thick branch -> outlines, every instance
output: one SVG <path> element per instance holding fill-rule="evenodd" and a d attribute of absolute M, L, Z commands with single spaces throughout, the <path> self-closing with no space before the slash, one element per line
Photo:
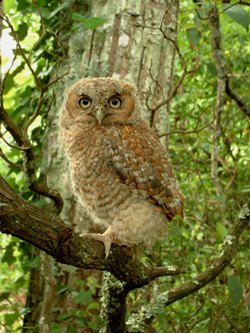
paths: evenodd
<path fill-rule="evenodd" d="M 30 204 L 11 190 L 7 183 L 0 176 L 0 231 L 4 233 L 11 234 L 32 244 L 41 250 L 52 256 L 59 262 L 70 265 L 87 269 L 108 270 L 116 277 L 121 280 L 127 282 L 127 291 L 145 285 L 157 277 L 165 275 L 177 275 L 184 271 L 175 267 L 147 268 L 135 257 L 132 249 L 125 246 L 113 246 L 110 255 L 106 261 L 102 243 L 87 237 L 83 237 L 75 233 L 72 228 L 68 226 L 56 215 L 40 209 Z"/>
<path fill-rule="evenodd" d="M 105 259 L 103 244 L 99 241 L 78 235 L 58 217 L 54 214 L 45 211 L 33 206 L 15 193 L 0 176 L 0 231 L 4 233 L 11 234 L 28 242 L 55 258 L 59 262 L 83 268 L 89 269 L 108 270 L 118 279 L 127 283 L 126 289 L 130 290 L 147 284 L 152 280 L 158 277 L 168 275 L 175 275 L 184 272 L 180 269 L 175 267 L 145 267 L 134 255 L 133 250 L 125 246 L 113 245 L 108 259 Z M 238 220 L 225 242 L 223 252 L 207 270 L 196 277 L 195 282 L 190 282 L 183 285 L 169 294 L 167 302 L 173 302 L 176 297 L 186 295 L 199 289 L 205 284 L 209 282 L 225 268 L 233 257 L 240 234 L 243 232 L 249 222 L 250 216 L 249 212 Z"/>

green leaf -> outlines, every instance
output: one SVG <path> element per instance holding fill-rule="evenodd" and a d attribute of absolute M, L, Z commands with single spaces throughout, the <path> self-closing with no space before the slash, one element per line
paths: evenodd
<path fill-rule="evenodd" d="M 15 244 L 16 243 L 12 242 L 5 248 L 5 252 L 2 258 L 2 262 L 6 262 L 9 266 L 13 264 L 16 260 L 15 256 L 12 254 L 14 254 L 14 250 Z"/>
<path fill-rule="evenodd" d="M 60 333 L 61 331 L 61 326 L 59 324 L 53 323 L 52 324 L 50 328 L 51 332 L 52 333 Z"/>
<path fill-rule="evenodd" d="M 22 288 L 25 284 L 26 280 L 25 280 L 24 276 L 22 276 L 18 278 L 15 282 L 16 287 L 17 286 L 20 286 Z"/>
<path fill-rule="evenodd" d="M 100 331 L 100 327 L 101 329 L 104 325 L 105 321 L 101 318 L 99 317 L 101 316 L 94 316 L 95 320 L 95 322 L 88 321 L 88 324 L 87 324 L 89 328 L 93 329 L 94 331 L 98 332 Z"/>
<path fill-rule="evenodd" d="M 249 272 L 250 270 L 250 262 L 246 262 L 245 265 L 246 268 Z"/>
<path fill-rule="evenodd" d="M 50 13 L 50 15 L 46 18 L 50 19 L 54 16 L 60 11 L 69 5 L 68 2 L 63 2 L 63 4 L 62 4 Z"/>
<path fill-rule="evenodd" d="M 12 8 L 13 10 L 15 7 L 15 0 L 9 0 L 7 1 L 3 1 L 4 11 L 5 14 L 9 14 Z"/>
<path fill-rule="evenodd" d="M 191 46 L 196 46 L 199 42 L 200 38 L 201 40 L 201 35 L 200 31 L 195 28 L 191 28 L 186 30 L 186 34 L 188 41 Z"/>
<path fill-rule="evenodd" d="M 79 21 L 84 24 L 83 25 L 85 29 L 94 30 L 96 30 L 98 26 L 99 26 L 105 23 L 106 21 L 106 19 L 101 17 L 88 17 L 90 18 L 85 17 L 82 15 L 74 12 L 72 15 L 72 19 L 78 21 Z"/>
<path fill-rule="evenodd" d="M 246 185 L 247 186 L 243 186 L 243 187 L 239 192 L 243 193 L 247 193 L 250 192 L 250 186 Z"/>
<path fill-rule="evenodd" d="M 227 9 L 225 12 L 230 18 L 236 22 L 241 25 L 248 31 L 250 20 L 250 14 L 241 6 L 236 5 Z"/>
<path fill-rule="evenodd" d="M 0 296 L 0 302 L 4 300 L 8 299 L 11 293 L 9 292 L 3 292 L 5 293 L 1 293 Z"/>
<path fill-rule="evenodd" d="M 216 232 L 219 239 L 222 239 L 226 237 L 228 231 L 224 224 L 223 224 L 219 222 L 217 222 L 216 225 Z"/>
<path fill-rule="evenodd" d="M 7 94 L 8 91 L 15 86 L 15 82 L 14 79 L 16 75 L 22 71 L 25 67 L 25 63 L 23 61 L 14 71 L 7 76 L 4 82 L 4 94 Z"/>
<path fill-rule="evenodd" d="M 14 313 L 5 314 L 4 316 L 6 324 L 9 326 L 10 326 L 19 318 L 19 314 L 18 312 L 14 312 Z"/>
<path fill-rule="evenodd" d="M 242 297 L 243 293 L 243 288 L 240 281 L 239 277 L 235 276 L 230 276 L 228 280 L 228 286 L 230 298 L 231 299 L 233 303 L 238 303 Z"/>
<path fill-rule="evenodd" d="M 68 327 L 67 329 L 67 333 L 77 333 L 76 329 L 73 327 Z"/>
<path fill-rule="evenodd" d="M 22 71 L 25 67 L 25 63 L 23 62 L 18 66 L 17 67 L 11 74 L 11 75 L 15 76 Z"/>
<path fill-rule="evenodd" d="M 40 266 L 41 264 L 41 260 L 40 256 L 35 256 L 32 260 L 28 261 L 25 266 L 28 267 L 32 268 L 36 268 Z"/>
<path fill-rule="evenodd" d="M 23 11 L 32 6 L 31 5 L 30 3 L 29 3 L 25 0 L 19 0 L 17 6 L 17 10 L 19 11 Z"/>
<path fill-rule="evenodd" d="M 14 77 L 12 74 L 9 74 L 6 78 L 4 82 L 4 94 L 7 94 L 10 90 L 12 88 L 15 86 Z"/>
<path fill-rule="evenodd" d="M 207 70 L 212 76 L 216 76 L 217 75 L 217 71 L 215 66 L 214 63 L 210 62 L 211 63 L 207 63 L 206 68 L 207 66 Z"/>
<path fill-rule="evenodd" d="M 19 41 L 20 41 L 24 40 L 27 35 L 28 31 L 28 25 L 24 22 L 20 24 L 18 28 L 17 33 Z"/>
<path fill-rule="evenodd" d="M 100 307 L 99 303 L 95 302 L 92 302 L 88 307 L 87 309 L 90 310 L 97 309 L 101 308 Z"/>
<path fill-rule="evenodd" d="M 76 303 L 84 305 L 89 305 L 92 301 L 92 296 L 91 292 L 87 290 L 88 291 L 84 291 L 84 289 L 82 292 L 81 290 L 75 298 Z"/>

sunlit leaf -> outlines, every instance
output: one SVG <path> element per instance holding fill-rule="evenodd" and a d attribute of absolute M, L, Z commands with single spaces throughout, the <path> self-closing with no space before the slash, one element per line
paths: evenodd
<path fill-rule="evenodd" d="M 14 312 L 12 313 L 6 314 L 4 315 L 5 321 L 8 326 L 10 326 L 19 318 L 19 314 L 18 312 Z"/>
<path fill-rule="evenodd" d="M 223 224 L 219 222 L 217 222 L 216 225 L 216 232 L 219 239 L 222 239 L 227 235 L 228 231 L 224 224 Z"/>
<path fill-rule="evenodd" d="M 3 1 L 4 11 L 5 14 L 9 14 L 9 13 L 11 10 L 12 9 L 15 7 L 15 0 L 9 0 L 7 1 Z"/>

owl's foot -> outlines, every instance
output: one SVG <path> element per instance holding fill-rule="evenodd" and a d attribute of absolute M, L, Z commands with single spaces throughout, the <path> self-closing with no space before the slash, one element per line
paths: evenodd
<path fill-rule="evenodd" d="M 118 243 L 117 235 L 109 228 L 102 234 L 96 233 L 87 233 L 84 235 L 100 241 L 104 244 L 105 250 L 105 254 L 106 258 L 107 258 L 110 252 L 111 244 L 114 243 Z"/>

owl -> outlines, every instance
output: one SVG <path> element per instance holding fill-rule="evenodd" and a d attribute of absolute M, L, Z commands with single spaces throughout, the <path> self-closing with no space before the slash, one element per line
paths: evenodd
<path fill-rule="evenodd" d="M 134 86 L 122 80 L 105 77 L 106 78 L 86 78 L 82 79 L 67 90 L 65 99 L 62 106 L 60 140 L 68 158 L 74 191 L 94 222 L 102 226 L 103 233 L 87 234 L 93 238 L 102 241 L 105 247 L 107 257 L 112 243 L 129 245 L 136 244 L 143 244 L 149 246 L 164 235 L 166 221 L 170 221 L 174 216 L 183 214 L 183 198 L 179 190 L 177 182 L 165 150 L 154 131 L 141 118 L 141 105 L 136 94 L 136 90 Z"/>

